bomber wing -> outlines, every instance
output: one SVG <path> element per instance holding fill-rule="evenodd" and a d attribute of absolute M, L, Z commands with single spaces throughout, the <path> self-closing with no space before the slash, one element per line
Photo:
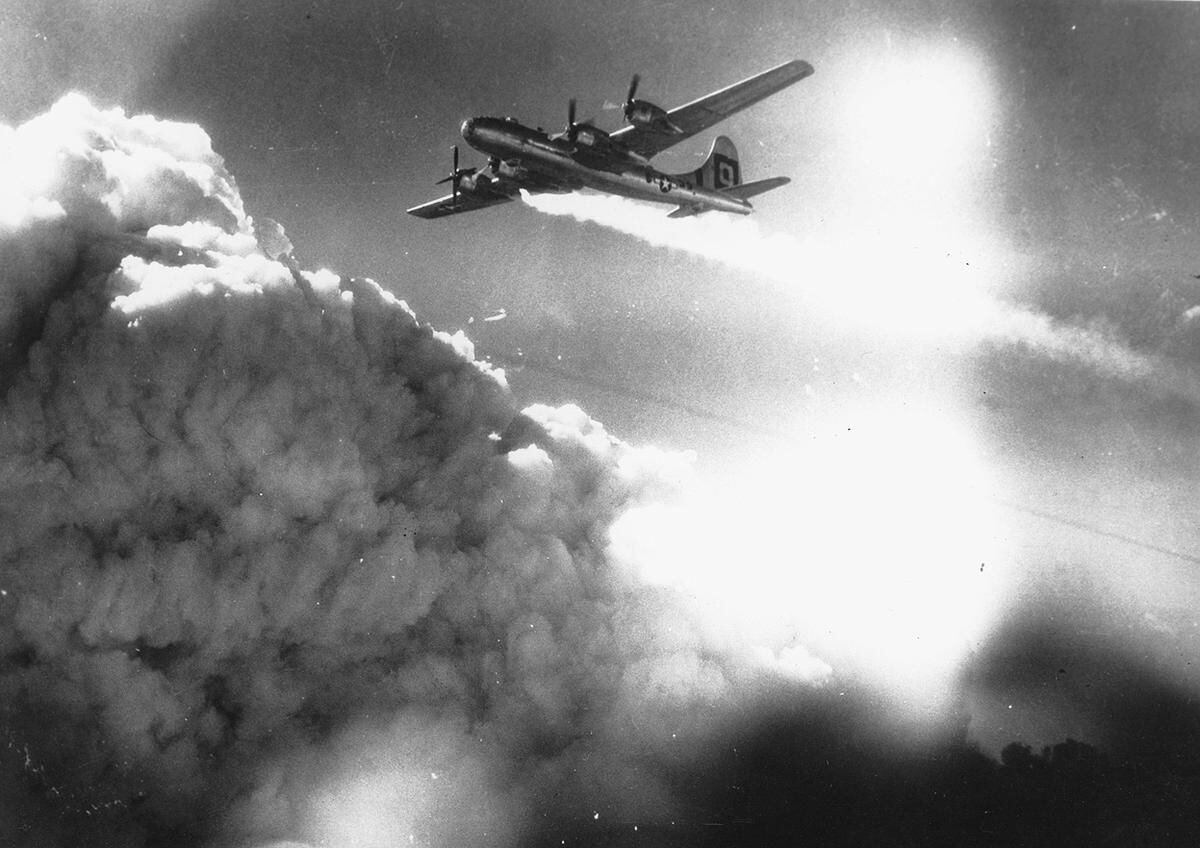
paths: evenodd
<path fill-rule="evenodd" d="M 802 60 L 794 60 L 783 64 L 667 112 L 668 121 L 681 132 L 630 125 L 614 132 L 609 137 L 635 153 L 648 158 L 702 131 L 813 73 L 813 66 Z"/>
<path fill-rule="evenodd" d="M 488 207 L 511 201 L 513 196 L 495 191 L 483 189 L 469 189 L 464 186 L 458 190 L 457 195 L 451 194 L 405 210 L 410 214 L 423 218 L 432 219 Z"/>

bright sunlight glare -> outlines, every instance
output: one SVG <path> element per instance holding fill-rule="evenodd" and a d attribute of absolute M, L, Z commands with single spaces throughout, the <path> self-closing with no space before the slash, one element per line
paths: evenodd
<path fill-rule="evenodd" d="M 907 215 L 944 218 L 958 214 L 969 200 L 975 171 L 990 156 L 988 132 L 992 118 L 990 87 L 979 61 L 964 52 L 945 47 L 910 49 L 896 48 L 864 60 L 841 99 L 841 146 L 846 152 L 855 189 L 868 195 L 888 213 L 903 209 Z"/>
<path fill-rule="evenodd" d="M 652 583 L 670 585 L 691 596 L 712 627 L 724 635 L 774 647 L 795 638 L 840 672 L 863 673 L 888 686 L 917 713 L 938 707 L 961 660 L 986 636 L 1002 604 L 1004 564 L 1002 525 L 991 500 L 992 484 L 969 438 L 944 409 L 891 402 L 839 418 L 852 426 L 829 426 L 808 440 L 753 463 L 717 490 L 688 502 L 647 507 L 624 516 L 611 532 L 614 553 Z"/>

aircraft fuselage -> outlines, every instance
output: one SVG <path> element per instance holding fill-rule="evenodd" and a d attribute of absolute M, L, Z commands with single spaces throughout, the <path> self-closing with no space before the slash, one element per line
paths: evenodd
<path fill-rule="evenodd" d="M 575 142 L 564 135 L 549 136 L 543 131 L 524 126 L 512 119 L 476 116 L 463 122 L 460 133 L 470 146 L 511 166 L 515 166 L 545 177 L 567 189 L 588 188 L 636 199 L 707 210 L 711 209 L 746 215 L 753 210 L 747 201 L 696 185 L 678 175 L 668 174 L 654 169 L 645 158 L 625 148 L 602 131 L 587 124 L 575 125 Z"/>

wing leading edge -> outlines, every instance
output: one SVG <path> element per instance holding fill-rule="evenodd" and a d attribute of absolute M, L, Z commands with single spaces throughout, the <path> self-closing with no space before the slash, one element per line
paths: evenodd
<path fill-rule="evenodd" d="M 814 70 L 810 64 L 802 60 L 793 60 L 671 110 L 667 114 L 669 121 L 682 132 L 663 132 L 650 127 L 627 126 L 611 134 L 611 138 L 637 154 L 649 158 L 812 74 Z"/>

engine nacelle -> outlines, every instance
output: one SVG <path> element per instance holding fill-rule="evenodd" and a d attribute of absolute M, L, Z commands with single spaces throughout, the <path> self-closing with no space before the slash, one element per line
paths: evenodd
<path fill-rule="evenodd" d="M 598 151 L 605 151 L 612 147 L 611 139 L 607 133 L 589 124 L 579 124 L 574 126 L 573 139 L 576 148 L 581 148 Z"/>
<path fill-rule="evenodd" d="M 667 111 L 653 103 L 647 101 L 635 100 L 628 104 L 625 110 L 625 118 L 631 124 L 638 127 L 654 129 L 666 133 L 678 134 L 682 131 L 670 121 Z"/>

